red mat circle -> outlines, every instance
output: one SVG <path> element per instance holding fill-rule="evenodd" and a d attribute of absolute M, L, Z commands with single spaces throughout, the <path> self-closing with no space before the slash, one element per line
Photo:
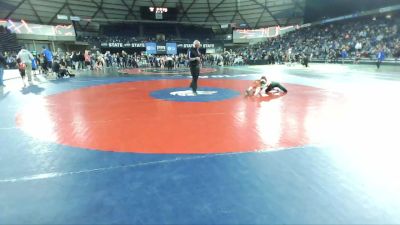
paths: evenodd
<path fill-rule="evenodd" d="M 90 87 L 70 91 L 46 97 L 42 104 L 26 108 L 17 115 L 16 121 L 18 126 L 32 136 L 65 145 L 96 150 L 122 152 L 149 153 L 179 153 L 183 154 L 208 153 L 241 152 L 301 146 L 309 144 L 315 132 L 311 132 L 307 124 L 316 120 L 315 114 L 310 112 L 310 107 L 318 107 L 326 98 L 319 89 L 302 85 L 284 84 L 290 90 L 288 94 L 280 97 L 248 98 L 241 96 L 223 101 L 211 102 L 176 102 L 154 99 L 149 95 L 152 91 L 174 87 L 187 87 L 189 80 L 157 80 L 120 83 Z M 241 80 L 200 80 L 200 86 L 226 88 L 242 92 L 252 82 Z"/>

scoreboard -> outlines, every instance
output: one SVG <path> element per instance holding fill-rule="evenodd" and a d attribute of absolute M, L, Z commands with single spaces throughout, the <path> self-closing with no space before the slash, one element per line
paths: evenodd
<path fill-rule="evenodd" d="M 149 7 L 149 10 L 152 14 L 154 11 L 155 15 L 155 19 L 158 20 L 162 20 L 163 18 L 163 14 L 168 12 L 168 8 Z"/>
<path fill-rule="evenodd" d="M 142 19 L 147 20 L 161 20 L 176 21 L 178 12 L 177 8 L 172 8 L 160 7 L 150 6 L 148 7 L 140 7 L 141 17 Z"/>

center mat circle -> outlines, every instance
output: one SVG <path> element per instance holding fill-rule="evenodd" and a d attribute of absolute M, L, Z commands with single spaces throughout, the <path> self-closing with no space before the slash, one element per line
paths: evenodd
<path fill-rule="evenodd" d="M 154 91 L 150 95 L 155 98 L 167 100 L 171 101 L 186 102 L 208 102 L 225 100 L 227 99 L 236 97 L 240 95 L 240 92 L 229 89 L 218 88 L 210 87 L 202 87 L 197 90 L 197 95 L 194 94 L 190 88 L 171 88 Z"/>
<path fill-rule="evenodd" d="M 231 98 L 208 102 L 173 101 L 154 98 L 153 94 L 161 90 L 169 90 L 170 87 L 188 89 L 189 80 L 153 80 L 110 84 L 83 88 L 45 97 L 45 102 L 41 104 L 36 104 L 26 108 L 17 115 L 16 122 L 20 128 L 34 137 L 70 146 L 95 150 L 121 152 L 179 154 L 241 152 L 302 146 L 310 143 L 309 128 L 304 125 L 315 119 L 315 115 L 309 112 L 310 106 L 315 107 L 321 102 L 320 89 L 299 85 L 285 84 L 289 91 L 288 95 L 257 98 L 247 98 L 241 95 Z M 215 90 L 227 90 L 235 93 L 242 92 L 248 87 L 251 81 L 240 80 L 206 79 L 199 81 L 200 90 L 205 86 Z M 219 98 L 217 94 L 212 96 Z"/>

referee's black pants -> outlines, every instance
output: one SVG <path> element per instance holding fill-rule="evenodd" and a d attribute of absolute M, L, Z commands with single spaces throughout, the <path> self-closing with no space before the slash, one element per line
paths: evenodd
<path fill-rule="evenodd" d="M 376 64 L 377 68 L 379 69 L 382 62 L 383 61 L 378 59 L 377 63 Z"/>
<path fill-rule="evenodd" d="M 190 66 L 190 70 L 192 77 L 192 83 L 191 81 L 190 87 L 191 87 L 193 92 L 197 92 L 197 83 L 200 72 L 200 65 L 196 65 L 198 66 Z"/>

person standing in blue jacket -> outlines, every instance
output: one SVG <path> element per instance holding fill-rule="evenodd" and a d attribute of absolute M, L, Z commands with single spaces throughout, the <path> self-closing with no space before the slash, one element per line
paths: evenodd
<path fill-rule="evenodd" d="M 379 69 L 382 62 L 385 58 L 385 55 L 383 49 L 381 48 L 378 53 L 377 56 L 377 64 L 376 64 L 378 69 Z"/>
<path fill-rule="evenodd" d="M 343 48 L 341 52 L 342 65 L 343 63 L 344 65 L 344 61 L 348 56 L 348 54 L 345 48 Z"/>
<path fill-rule="evenodd" d="M 52 52 L 44 46 L 43 47 L 42 54 L 44 55 L 46 63 L 47 70 L 52 68 L 53 56 Z"/>
<path fill-rule="evenodd" d="M 34 57 L 32 60 L 32 69 L 34 77 L 36 77 L 36 71 L 38 68 L 37 63 L 37 59 L 35 54 Z"/>

